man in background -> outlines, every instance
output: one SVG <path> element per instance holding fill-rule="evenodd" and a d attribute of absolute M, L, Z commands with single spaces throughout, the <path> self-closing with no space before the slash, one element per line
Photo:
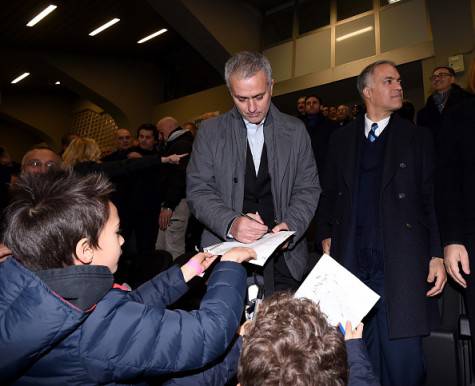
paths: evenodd
<path fill-rule="evenodd" d="M 451 67 L 445 66 L 441 66 L 434 69 L 430 78 L 433 92 L 428 98 L 425 106 L 417 113 L 417 124 L 420 126 L 428 127 L 432 133 L 435 142 L 438 140 L 438 136 L 443 124 L 444 119 L 454 107 L 458 105 L 471 96 L 471 94 L 464 90 L 455 83 L 455 72 Z"/>
<path fill-rule="evenodd" d="M 185 157 L 178 165 L 174 164 L 163 164 L 162 169 L 161 184 L 162 190 L 161 195 L 162 197 L 159 222 L 160 230 L 156 245 L 158 249 L 166 250 L 170 253 L 174 259 L 185 253 L 185 236 L 190 213 L 186 199 L 186 168 L 188 163 L 189 157 Z M 193 146 L 193 135 L 189 130 L 179 127 L 178 122 L 174 117 L 166 117 L 159 120 L 156 126 L 158 131 L 164 142 L 162 147 L 161 156 L 168 156 L 174 154 L 190 154 Z"/>

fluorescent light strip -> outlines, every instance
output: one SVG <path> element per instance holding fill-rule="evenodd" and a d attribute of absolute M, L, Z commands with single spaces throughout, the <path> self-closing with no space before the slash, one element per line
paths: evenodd
<path fill-rule="evenodd" d="M 56 9 L 58 7 L 55 5 L 48 5 L 48 7 L 47 7 L 32 19 L 26 24 L 26 26 L 31 27 L 32 27 Z"/>
<path fill-rule="evenodd" d="M 167 32 L 167 29 L 164 28 L 160 30 L 150 35 L 149 35 L 138 41 L 136 42 L 139 44 L 143 43 L 149 40 L 166 32 Z"/>
<path fill-rule="evenodd" d="M 30 75 L 30 73 L 28 72 L 26 72 L 24 73 L 13 80 L 12 79 L 11 84 L 15 84 L 19 82 Z"/>
<path fill-rule="evenodd" d="M 373 26 L 370 26 L 365 28 L 346 34 L 341 36 L 337 38 L 336 39 L 337 42 L 339 42 L 355 36 L 368 32 L 373 30 Z"/>
<path fill-rule="evenodd" d="M 108 22 L 89 33 L 89 36 L 94 36 L 98 34 L 106 29 L 119 22 L 121 20 L 118 18 L 114 18 Z"/>

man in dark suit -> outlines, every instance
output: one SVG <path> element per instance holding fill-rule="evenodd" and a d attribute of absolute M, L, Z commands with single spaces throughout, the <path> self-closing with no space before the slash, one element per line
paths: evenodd
<path fill-rule="evenodd" d="M 443 125 L 443 121 L 450 113 L 453 109 L 465 100 L 470 97 L 470 94 L 455 83 L 455 72 L 451 67 L 445 66 L 435 67 L 430 78 L 433 92 L 428 98 L 425 106 L 417 113 L 417 125 L 427 127 L 431 130 L 435 140 L 436 140 Z"/>
<path fill-rule="evenodd" d="M 433 147 L 431 135 L 427 129 L 417 127 L 393 113 L 401 107 L 403 98 L 399 74 L 393 62 L 379 61 L 367 66 L 358 78 L 358 89 L 366 105 L 367 113 L 343 128 L 337 129 L 330 140 L 327 165 L 323 180 L 324 185 L 317 222 L 319 235 L 323 248 L 380 295 L 381 299 L 366 318 L 364 336 L 373 366 L 383 385 L 420 385 L 425 380 L 421 337 L 430 331 L 430 298 L 441 293 L 446 281 L 439 238 L 433 200 Z M 428 282 L 436 282 L 430 289 Z"/>
<path fill-rule="evenodd" d="M 475 284 L 473 280 L 472 271 L 475 264 L 475 122 L 475 98 L 472 96 L 457 107 L 448 115 L 439 137 L 439 149 L 438 170 L 436 184 L 436 205 L 440 227 L 446 267 L 449 274 L 462 288 L 470 324 L 472 348 L 475 348 Z M 472 365 L 475 369 L 475 357 L 472 356 Z"/>

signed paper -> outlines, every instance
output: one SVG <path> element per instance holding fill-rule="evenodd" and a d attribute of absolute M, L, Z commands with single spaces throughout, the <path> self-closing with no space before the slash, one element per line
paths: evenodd
<path fill-rule="evenodd" d="M 355 328 L 376 303 L 380 296 L 377 294 L 350 272 L 328 255 L 324 254 L 296 292 L 295 296 L 308 298 L 319 304 L 321 310 L 327 317 L 330 324 L 337 325 L 341 322 L 343 327 L 348 319 Z"/>
<path fill-rule="evenodd" d="M 293 231 L 282 231 L 275 233 L 267 233 L 260 239 L 252 243 L 246 244 L 236 241 L 225 242 L 217 244 L 204 248 L 204 251 L 218 255 L 222 255 L 234 247 L 246 247 L 254 249 L 257 255 L 256 260 L 250 260 L 249 263 L 255 264 L 261 266 L 263 266 L 267 260 L 277 248 L 296 232 Z"/>

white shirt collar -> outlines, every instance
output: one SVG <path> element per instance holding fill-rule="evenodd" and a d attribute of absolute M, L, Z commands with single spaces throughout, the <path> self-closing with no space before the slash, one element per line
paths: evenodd
<path fill-rule="evenodd" d="M 389 116 L 377 122 L 371 121 L 368 117 L 366 113 L 365 116 L 365 131 L 364 133 L 366 138 L 368 138 L 369 133 L 371 129 L 371 127 L 373 123 L 377 123 L 378 124 L 378 128 L 376 129 L 375 134 L 377 137 L 381 134 L 388 124 L 391 116 Z"/>

